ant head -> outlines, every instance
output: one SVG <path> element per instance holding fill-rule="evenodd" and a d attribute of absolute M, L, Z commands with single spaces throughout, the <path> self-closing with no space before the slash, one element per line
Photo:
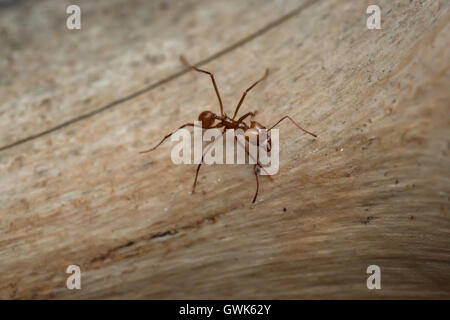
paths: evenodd
<path fill-rule="evenodd" d="M 209 111 L 204 111 L 199 115 L 198 120 L 202 122 L 202 127 L 204 128 L 208 128 L 212 127 L 217 117 L 213 112 Z"/>

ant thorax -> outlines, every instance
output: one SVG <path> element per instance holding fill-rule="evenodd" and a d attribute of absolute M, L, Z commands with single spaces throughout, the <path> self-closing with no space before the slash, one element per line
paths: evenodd
<path fill-rule="evenodd" d="M 218 119 L 220 120 L 224 128 L 231 129 L 236 129 L 234 130 L 240 129 L 244 130 L 244 131 L 248 129 L 248 125 L 243 122 L 241 122 L 234 120 L 230 118 L 226 115 L 223 115 L 223 116 Z"/>

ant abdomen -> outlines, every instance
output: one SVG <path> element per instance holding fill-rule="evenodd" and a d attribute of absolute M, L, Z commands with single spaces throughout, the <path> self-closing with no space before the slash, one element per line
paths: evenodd
<path fill-rule="evenodd" d="M 251 120 L 250 123 L 250 128 L 253 128 L 259 131 L 267 128 L 258 122 L 253 120 Z"/>
<path fill-rule="evenodd" d="M 266 150 L 270 151 L 271 147 L 271 142 L 270 137 L 267 131 L 266 132 L 266 127 L 256 121 L 250 121 L 250 126 L 245 132 L 247 142 L 248 142 L 255 145 L 260 145 L 264 147 L 264 146 L 268 145 L 268 149 Z"/>
<path fill-rule="evenodd" d="M 217 117 L 213 112 L 209 111 L 204 111 L 202 112 L 201 112 L 198 118 L 198 120 L 202 122 L 202 127 L 206 129 L 207 128 L 211 128 L 213 125 Z"/>
<path fill-rule="evenodd" d="M 258 145 L 259 135 L 260 134 L 259 130 L 258 130 L 254 128 L 250 128 L 245 131 L 245 138 L 247 141 L 248 142 L 253 144 Z"/>
<path fill-rule="evenodd" d="M 261 136 L 262 140 L 262 141 L 266 141 L 268 139 L 268 135 L 266 131 L 266 127 L 258 122 L 253 120 L 251 120 L 250 123 L 250 128 L 246 131 L 246 135 L 250 137 L 254 136 L 258 139 L 253 139 L 253 141 L 255 141 L 258 145 L 259 136 Z M 249 140 L 252 141 L 252 139 Z"/>

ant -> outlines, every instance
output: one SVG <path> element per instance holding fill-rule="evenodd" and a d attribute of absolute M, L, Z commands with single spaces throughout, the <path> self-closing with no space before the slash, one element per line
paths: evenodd
<path fill-rule="evenodd" d="M 256 116 L 256 111 L 247 113 L 235 120 L 238 112 L 248 92 L 259 83 L 265 79 L 266 79 L 269 73 L 269 69 L 266 69 L 264 76 L 258 80 L 245 90 L 235 109 L 233 117 L 231 119 L 223 110 L 223 104 L 214 76 L 211 72 L 196 67 L 196 66 L 189 64 L 185 57 L 181 55 L 180 60 L 185 66 L 198 72 L 208 74 L 210 77 L 219 103 L 220 111 L 220 116 L 211 111 L 206 110 L 199 114 L 198 119 L 201 123 L 203 129 L 223 128 L 222 135 L 229 129 L 242 129 L 247 136 L 252 134 L 259 142 L 259 137 L 266 129 L 267 127 L 252 119 Z M 295 126 L 304 132 L 313 136 L 313 137 L 317 137 L 317 135 L 306 130 L 301 127 L 289 116 L 284 116 L 267 130 L 268 132 L 284 120 L 287 119 L 291 121 Z M 165 136 L 158 144 L 149 150 L 141 151 L 141 154 L 153 151 L 163 143 L 168 138 L 174 133 L 180 129 L 195 125 L 192 123 L 187 123 Z M 263 168 L 257 160 L 254 168 L 254 172 L 256 179 L 256 192 L 251 203 L 255 203 L 259 189 L 258 173 L 260 168 Z M 201 161 L 197 168 L 192 191 L 193 194 L 195 192 L 199 171 L 207 150 L 203 153 Z M 267 134 L 263 136 L 267 145 L 269 151 L 270 151 L 271 145 L 270 135 Z M 250 124 L 245 123 L 244 120 L 250 116 Z M 208 148 L 214 141 L 207 146 Z"/>

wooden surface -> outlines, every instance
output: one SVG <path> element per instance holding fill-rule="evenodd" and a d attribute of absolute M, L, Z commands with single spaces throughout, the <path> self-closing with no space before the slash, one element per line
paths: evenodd
<path fill-rule="evenodd" d="M 81 1 L 82 30 L 70 31 L 65 28 L 65 1 L 21 1 L 0 7 L 1 62 L 0 97 L 0 298 L 450 298 L 449 154 L 450 150 L 450 14 L 448 1 L 376 1 L 382 9 L 382 30 L 367 30 L 365 9 L 373 2 L 352 0 L 282 1 L 186 1 L 180 2 L 112 1 Z M 318 140 L 301 134 L 289 123 L 280 128 L 280 172 L 272 178 L 262 177 L 259 202 L 251 205 L 255 184 L 251 166 L 218 166 L 202 168 L 197 194 L 190 194 L 196 166 L 173 164 L 170 159 L 171 142 L 154 153 L 138 155 L 175 127 L 195 119 L 201 110 L 218 107 L 208 77 L 184 70 L 177 57 L 182 53 L 215 74 L 228 114 L 234 107 L 244 89 L 271 67 L 270 77 L 248 95 L 241 112 L 258 110 L 258 120 L 268 125 L 287 113 L 319 136 Z M 67 290 L 65 268 L 73 263 L 82 267 L 82 290 Z M 382 290 L 368 290 L 366 268 L 373 264 L 380 265 Z"/>

